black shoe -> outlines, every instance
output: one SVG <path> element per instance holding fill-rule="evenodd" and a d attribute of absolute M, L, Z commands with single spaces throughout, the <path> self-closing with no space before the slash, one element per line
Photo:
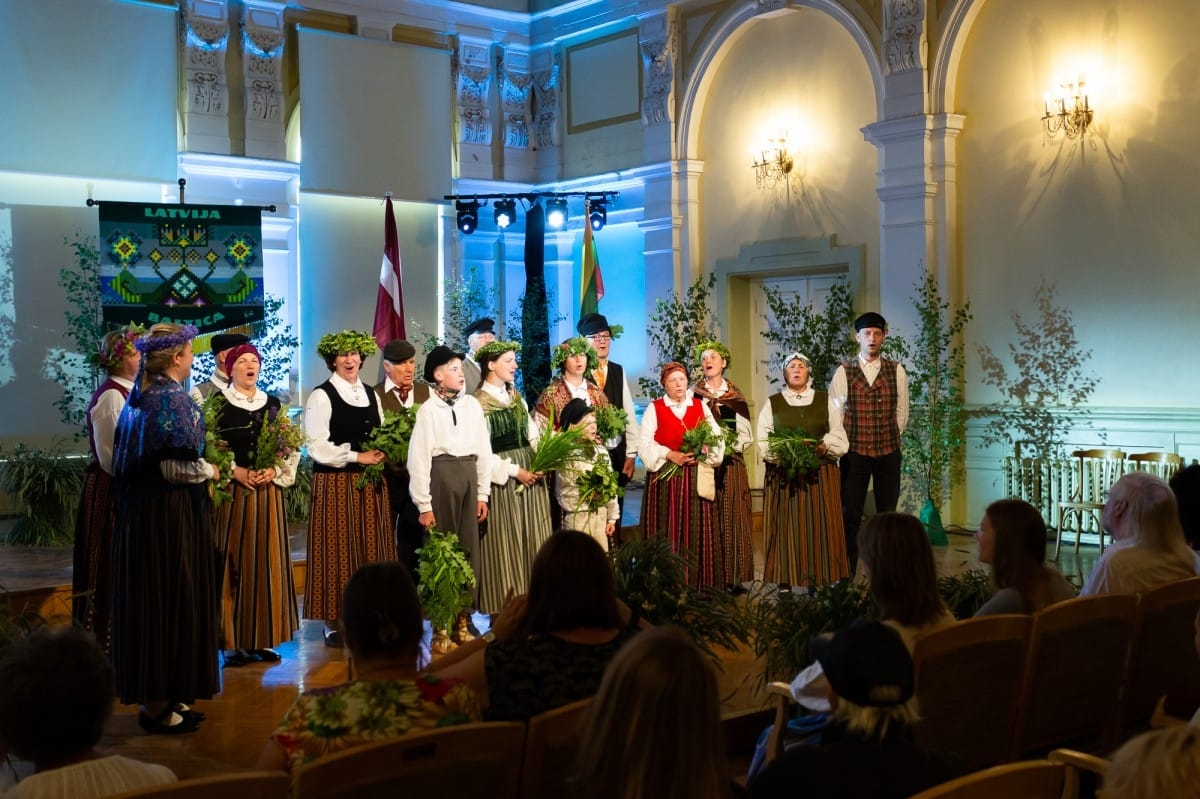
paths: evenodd
<path fill-rule="evenodd" d="M 246 650 L 242 649 L 237 649 L 224 653 L 223 660 L 223 667 L 241 667 L 249 664 L 255 661 L 254 657 Z"/>
<path fill-rule="evenodd" d="M 275 650 L 268 648 L 250 650 L 250 653 L 255 660 L 259 662 L 278 662 L 282 660 L 282 656 Z"/>
<path fill-rule="evenodd" d="M 324 642 L 326 646 L 339 649 L 343 647 L 343 638 L 340 630 L 328 628 L 326 628 L 324 632 Z"/>
<path fill-rule="evenodd" d="M 206 713 L 200 712 L 193 709 L 185 703 L 180 702 L 174 704 L 172 710 L 185 718 L 191 718 L 198 722 L 203 721 L 206 717 Z"/>
<path fill-rule="evenodd" d="M 181 721 L 174 725 L 167 723 L 175 711 L 173 706 L 169 706 L 159 717 L 155 718 L 144 712 L 139 712 L 139 725 L 149 734 L 170 735 L 191 733 L 198 729 L 201 720 L 181 714 Z"/>
<path fill-rule="evenodd" d="M 785 592 L 791 592 L 792 588 L 791 584 L 787 583 L 778 583 L 778 591 L 782 593 Z"/>
<path fill-rule="evenodd" d="M 727 586 L 727 590 L 731 595 L 736 596 L 747 594 L 749 591 L 743 584 L 732 584 Z"/>

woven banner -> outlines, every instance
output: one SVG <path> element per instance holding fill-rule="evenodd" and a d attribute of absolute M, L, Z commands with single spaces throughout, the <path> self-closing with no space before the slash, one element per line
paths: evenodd
<path fill-rule="evenodd" d="M 132 322 L 148 325 L 160 322 L 196 325 L 200 333 L 194 348 L 203 352 L 212 333 L 233 330 L 254 335 L 264 320 L 264 296 L 261 242 L 261 209 L 256 206 L 194 205 L 104 202 L 99 205 L 100 276 L 103 316 L 106 325 L 120 326 Z"/>

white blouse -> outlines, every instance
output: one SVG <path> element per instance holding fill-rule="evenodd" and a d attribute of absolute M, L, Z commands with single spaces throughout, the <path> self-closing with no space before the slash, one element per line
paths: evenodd
<path fill-rule="evenodd" d="M 324 390 L 312 390 L 309 395 L 304 414 L 307 446 L 310 455 L 316 463 L 336 468 L 343 468 L 357 462 L 358 453 L 352 450 L 350 444 L 334 444 L 330 439 L 329 423 L 332 413 L 332 404 Z M 374 389 L 364 384 L 361 379 L 352 384 L 335 373 L 330 376 L 330 383 L 344 402 L 355 407 L 367 407 L 371 404 L 368 392 L 374 393 Z M 382 404 L 376 396 L 376 406 L 381 424 L 383 421 Z"/>
<path fill-rule="evenodd" d="M 677 403 L 666 397 L 654 400 L 644 413 L 641 428 L 641 443 L 639 454 L 647 470 L 655 473 L 668 462 L 667 455 L 671 450 L 657 441 L 655 437 L 657 430 L 657 417 L 654 405 L 660 402 L 679 419 L 683 419 L 694 398 L 693 392 L 689 389 L 682 401 Z M 714 466 L 720 465 L 724 456 L 724 444 L 722 440 L 717 446 L 711 448 L 704 462 Z M 721 431 L 706 403 L 701 400 L 700 404 L 705 420 L 715 435 L 721 437 Z"/>

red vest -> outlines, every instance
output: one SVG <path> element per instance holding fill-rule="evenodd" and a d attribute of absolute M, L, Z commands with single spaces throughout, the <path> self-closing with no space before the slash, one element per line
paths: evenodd
<path fill-rule="evenodd" d="M 93 424 L 91 414 L 102 394 L 109 390 L 114 389 L 120 392 L 123 398 L 128 399 L 129 390 L 110 377 L 105 379 L 93 394 L 85 413 L 87 435 L 93 463 L 98 462 L 98 457 L 95 444 Z M 110 448 L 113 442 L 109 442 Z"/>
<path fill-rule="evenodd" d="M 694 396 L 682 420 L 676 417 L 673 411 L 667 407 L 663 399 L 654 400 L 653 405 L 656 415 L 657 429 L 655 435 L 655 441 L 671 450 L 681 451 L 685 432 L 704 422 L 703 407 L 701 401 Z"/>
<path fill-rule="evenodd" d="M 846 375 L 848 388 L 843 420 L 851 451 L 870 457 L 879 457 L 900 449 L 900 434 L 896 418 L 898 395 L 896 382 L 897 366 L 895 361 L 883 359 L 880 371 L 873 384 L 869 384 L 860 366 L 860 361 L 856 358 L 843 364 Z"/>

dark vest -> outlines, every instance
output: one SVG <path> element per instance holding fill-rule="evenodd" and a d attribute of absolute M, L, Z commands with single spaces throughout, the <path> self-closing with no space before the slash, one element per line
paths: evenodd
<path fill-rule="evenodd" d="M 856 358 L 843 364 L 847 380 L 847 397 L 843 420 L 851 451 L 870 457 L 879 457 L 895 451 L 900 448 L 900 434 L 896 417 L 898 397 L 896 376 L 898 367 L 895 361 L 884 359 L 879 373 L 873 384 L 869 384 L 860 366 L 860 361 Z"/>
<path fill-rule="evenodd" d="M 99 462 L 94 440 L 94 429 L 91 414 L 102 394 L 111 389 L 119 391 L 123 398 L 128 398 L 129 390 L 110 377 L 104 380 L 91 397 L 85 413 L 87 435 L 93 463 Z"/>
<path fill-rule="evenodd" d="M 363 443 L 379 423 L 379 399 L 374 390 L 368 387 L 366 393 L 370 404 L 362 408 L 350 405 L 343 400 L 337 390 L 330 382 L 326 381 L 315 388 L 325 392 L 331 404 L 331 413 L 329 423 L 330 441 L 338 445 L 349 444 L 353 451 L 362 452 Z M 314 463 L 314 471 L 328 472 L 339 471 L 336 468 Z M 360 464 L 353 463 L 346 466 L 343 470 L 358 471 L 364 467 Z"/>
<path fill-rule="evenodd" d="M 227 442 L 234 455 L 236 465 L 252 468 L 259 435 L 265 418 L 269 414 L 281 412 L 281 402 L 273 396 L 268 395 L 267 403 L 261 409 L 250 411 L 225 402 L 217 418 L 218 436 Z"/>
<path fill-rule="evenodd" d="M 607 374 L 604 388 L 602 390 L 609 402 L 619 409 L 624 409 L 624 386 L 625 382 L 622 365 L 609 361 L 607 365 Z M 619 472 L 623 468 L 626 458 L 627 446 L 626 437 L 623 433 L 616 447 L 609 451 L 613 467 Z M 595 385 L 594 376 L 589 372 L 586 378 Z"/>
<path fill-rule="evenodd" d="M 380 399 L 383 411 L 399 411 L 402 406 L 397 396 L 393 393 L 384 391 L 386 380 L 374 386 L 375 392 Z M 415 381 L 411 393 L 414 406 L 423 403 L 429 399 L 430 390 L 428 385 Z"/>
<path fill-rule="evenodd" d="M 772 394 L 770 398 L 774 430 L 795 429 L 803 429 L 809 438 L 819 439 L 829 431 L 827 393 L 816 389 L 812 404 L 805 406 L 795 406 L 788 404 L 781 393 Z"/>

